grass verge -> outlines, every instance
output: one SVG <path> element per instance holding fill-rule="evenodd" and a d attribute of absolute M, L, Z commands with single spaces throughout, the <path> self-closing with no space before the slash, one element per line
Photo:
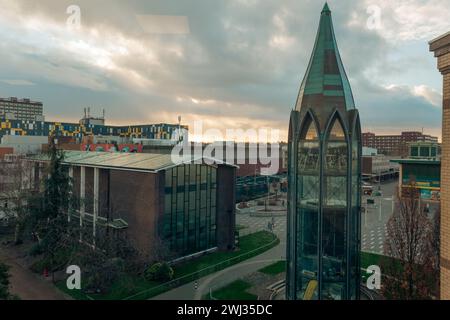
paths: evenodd
<path fill-rule="evenodd" d="M 174 267 L 174 280 L 167 283 L 149 282 L 141 277 L 125 276 L 121 277 L 110 289 L 108 293 L 104 294 L 93 294 L 89 295 L 79 291 L 71 291 L 66 288 L 65 282 L 56 283 L 58 288 L 69 295 L 78 300 L 146 300 L 182 285 L 186 284 L 208 275 L 219 271 L 261 254 L 271 249 L 279 244 L 279 239 L 272 233 L 266 231 L 262 231 L 240 237 L 239 250 L 231 252 L 216 252 L 181 264 Z"/>
<path fill-rule="evenodd" d="M 275 263 L 265 267 L 259 270 L 259 272 L 269 275 L 277 275 L 282 273 L 286 271 L 286 261 L 279 261 Z"/>
<path fill-rule="evenodd" d="M 256 300 L 259 298 L 255 295 L 247 292 L 247 290 L 251 288 L 251 284 L 245 281 L 241 280 L 237 280 L 222 288 L 217 290 L 212 293 L 212 298 L 215 300 Z M 205 298 L 206 300 L 210 300 L 211 298 L 208 294 Z"/>

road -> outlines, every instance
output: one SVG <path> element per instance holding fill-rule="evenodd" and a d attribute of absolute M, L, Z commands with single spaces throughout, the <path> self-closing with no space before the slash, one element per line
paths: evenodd
<path fill-rule="evenodd" d="M 393 209 L 393 203 L 396 197 L 398 184 L 398 180 L 393 181 L 381 184 L 382 197 L 375 196 L 371 197 L 363 196 L 363 206 L 366 207 L 366 212 L 362 214 L 362 249 L 366 252 L 371 252 L 379 254 L 384 254 L 384 244 L 386 236 L 386 225 L 392 215 Z M 429 217 L 432 219 L 440 204 L 428 202 L 430 210 Z M 367 205 L 367 199 L 375 199 L 375 205 Z M 379 186 L 375 186 L 376 191 Z M 381 212 L 380 209 L 380 201 L 381 203 Z"/>
<path fill-rule="evenodd" d="M 362 196 L 363 205 L 366 209 L 366 213 L 362 213 L 361 221 L 362 239 L 362 250 L 366 252 L 371 252 L 379 254 L 384 253 L 384 243 L 386 235 L 386 224 L 392 215 L 393 205 L 393 200 L 397 192 L 398 180 L 394 180 L 380 185 L 382 195 L 379 197 L 374 196 L 370 197 L 366 196 Z M 375 199 L 375 205 L 367 205 L 367 199 Z M 374 186 L 374 190 L 378 190 L 378 186 Z M 380 201 L 381 203 L 381 212 L 380 209 Z"/>
<path fill-rule="evenodd" d="M 198 280 L 179 287 L 155 297 L 151 300 L 200 300 L 205 295 L 209 293 L 210 289 L 213 290 L 220 288 L 234 281 L 242 278 L 249 274 L 253 273 L 266 266 L 285 258 L 285 241 L 276 247 L 258 256 L 226 269 L 202 278 Z"/>

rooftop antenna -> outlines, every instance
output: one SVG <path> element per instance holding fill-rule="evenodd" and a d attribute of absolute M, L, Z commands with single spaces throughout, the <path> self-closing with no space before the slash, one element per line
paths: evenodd
<path fill-rule="evenodd" d="M 106 113 L 105 109 L 103 107 L 103 119 L 105 119 Z"/>
<path fill-rule="evenodd" d="M 90 118 L 90 109 L 92 108 L 88 107 L 88 116 L 87 114 L 88 118 Z"/>

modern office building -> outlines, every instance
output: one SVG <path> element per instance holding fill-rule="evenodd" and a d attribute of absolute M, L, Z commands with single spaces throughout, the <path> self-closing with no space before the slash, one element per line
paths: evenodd
<path fill-rule="evenodd" d="M 438 144 L 420 143 L 410 144 L 410 152 L 407 158 L 390 160 L 393 163 L 399 165 L 399 195 L 401 196 L 413 187 L 417 190 L 421 200 L 435 202 L 440 202 L 441 184 L 441 161 L 437 156 Z"/>
<path fill-rule="evenodd" d="M 409 146 L 409 151 L 410 149 L 409 156 L 410 158 L 429 159 L 440 159 L 441 149 L 438 143 L 420 142 L 416 142 L 418 143 L 411 143 Z"/>
<path fill-rule="evenodd" d="M 291 114 L 289 138 L 288 242 L 287 299 L 319 299 L 323 300 L 360 299 L 360 217 L 361 195 L 361 133 L 359 116 L 354 102 L 351 88 L 338 49 L 332 22 L 331 11 L 326 3 L 321 14 L 319 27 L 311 59 L 301 86 L 297 104 Z"/>
<path fill-rule="evenodd" d="M 166 140 L 174 140 L 178 141 L 181 132 L 181 136 L 189 129 L 185 126 L 166 124 L 134 125 L 126 126 L 112 126 L 88 123 L 90 124 L 50 122 L 25 120 L 11 120 L 0 117 L 0 138 L 5 135 L 20 136 L 50 136 L 52 135 L 64 137 L 73 137 L 79 140 L 86 136 L 113 136 L 129 138 L 140 138 Z"/>
<path fill-rule="evenodd" d="M 440 298 L 446 300 L 450 300 L 450 32 L 430 41 L 430 51 L 434 52 L 435 56 L 438 60 L 438 69 L 442 74 L 444 79 L 443 88 L 443 107 L 442 140 L 441 171 L 441 246 L 440 254 L 441 254 L 440 268 L 441 266 L 440 279 Z"/>
<path fill-rule="evenodd" d="M 134 125 L 116 126 L 106 125 L 105 112 L 99 117 L 92 116 L 89 108 L 85 109 L 82 119 L 77 123 L 68 123 L 44 121 L 44 117 L 42 111 L 42 103 L 38 102 L 33 102 L 28 99 L 20 100 L 13 98 L 8 99 L 0 99 L 0 138 L 7 135 L 16 136 L 45 136 L 70 137 L 74 138 L 80 142 L 85 136 L 113 136 L 121 138 L 134 139 L 141 139 L 183 141 L 188 135 L 189 128 L 180 124 L 154 124 Z M 28 107 L 32 111 L 23 111 Z"/>
<path fill-rule="evenodd" d="M 381 181 L 386 181 L 396 179 L 399 175 L 399 165 L 390 161 L 394 158 L 382 154 L 377 155 L 362 155 L 362 176 L 364 181 L 376 182 Z"/>
<path fill-rule="evenodd" d="M 236 167 L 223 163 L 207 164 L 201 159 L 177 158 L 175 162 L 171 155 L 150 154 L 66 151 L 64 161 L 70 175 L 73 179 L 75 195 L 80 201 L 75 214 L 69 218 L 83 226 L 83 241 L 93 246 L 107 229 L 116 232 L 125 232 L 139 250 L 151 256 L 157 245 L 164 243 L 176 257 L 180 257 L 212 249 L 227 250 L 235 249 L 235 191 Z M 35 163 L 34 170 L 37 184 L 48 161 L 48 155 L 40 155 L 29 159 Z"/>
<path fill-rule="evenodd" d="M 29 99 L 19 99 L 15 97 L 10 98 L 0 98 L 0 119 L 16 120 L 29 121 L 44 121 L 43 108 L 43 103 L 41 102 L 32 101 Z"/>
<path fill-rule="evenodd" d="M 403 132 L 399 135 L 377 135 L 373 133 L 363 133 L 362 137 L 362 141 L 363 147 L 369 147 L 378 149 L 379 153 L 382 153 L 388 155 L 403 156 L 407 154 L 409 150 L 409 143 L 421 142 L 438 143 L 438 138 L 430 135 L 426 135 L 420 132 L 411 131 L 409 132 Z"/>

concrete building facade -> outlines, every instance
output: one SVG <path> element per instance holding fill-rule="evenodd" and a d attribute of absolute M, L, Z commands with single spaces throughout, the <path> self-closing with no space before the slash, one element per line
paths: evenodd
<path fill-rule="evenodd" d="M 0 138 L 0 148 L 12 148 L 14 154 L 26 155 L 39 153 L 43 151 L 43 147 L 48 143 L 48 137 L 44 136 L 18 136 L 8 135 Z"/>
<path fill-rule="evenodd" d="M 398 164 L 391 162 L 392 158 L 381 154 L 380 155 L 366 156 L 362 156 L 362 173 L 364 181 L 377 181 L 379 180 L 384 181 L 394 179 L 398 176 L 399 172 L 399 168 Z"/>
<path fill-rule="evenodd" d="M 9 98 L 0 98 L 0 119 L 4 118 L 10 120 L 36 121 L 44 121 L 43 108 L 43 103 L 41 102 L 32 101 L 29 99 L 19 99 L 15 97 Z"/>
<path fill-rule="evenodd" d="M 441 251 L 440 249 L 441 258 L 440 265 L 441 269 L 440 276 L 440 298 L 446 300 L 450 300 L 450 168 L 450 79 L 450 32 L 447 33 L 429 42 L 430 49 L 438 60 L 438 68 L 443 76 L 443 111 L 442 134 L 441 176 Z"/>

